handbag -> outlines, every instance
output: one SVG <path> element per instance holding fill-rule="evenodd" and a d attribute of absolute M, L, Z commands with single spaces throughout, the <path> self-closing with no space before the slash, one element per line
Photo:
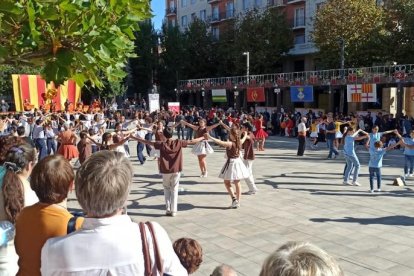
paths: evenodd
<path fill-rule="evenodd" d="M 155 264 L 159 275 L 167 276 L 171 276 L 169 274 L 163 273 L 163 261 L 162 261 L 155 233 L 153 226 L 151 222 L 140 222 L 139 225 L 139 230 L 140 228 L 142 246 L 143 254 L 144 258 L 145 276 L 154 276 L 158 274 L 153 274 L 152 269 L 152 265 L 150 256 L 146 230 L 146 226 L 148 227 L 153 244 L 154 250 Z"/>

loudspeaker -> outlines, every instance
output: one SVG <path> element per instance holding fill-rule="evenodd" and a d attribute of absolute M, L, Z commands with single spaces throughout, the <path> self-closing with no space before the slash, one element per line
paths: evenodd
<path fill-rule="evenodd" d="M 394 186 L 405 186 L 405 180 L 404 180 L 400 177 L 399 177 L 395 179 L 393 183 Z"/>

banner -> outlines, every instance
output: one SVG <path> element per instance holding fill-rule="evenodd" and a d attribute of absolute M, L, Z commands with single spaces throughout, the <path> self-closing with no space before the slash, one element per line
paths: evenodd
<path fill-rule="evenodd" d="M 247 88 L 247 102 L 265 102 L 265 98 L 264 87 L 257 87 L 253 88 Z"/>
<path fill-rule="evenodd" d="M 227 102 L 226 91 L 225 89 L 212 89 L 212 101 L 215 102 Z"/>
<path fill-rule="evenodd" d="M 160 109 L 159 96 L 159 94 L 155 94 L 155 93 L 153 94 L 148 94 L 149 100 L 149 112 L 151 113 Z"/>
<path fill-rule="evenodd" d="M 180 111 L 180 103 L 178 102 L 170 102 L 169 101 L 168 106 L 169 111 L 172 111 L 176 113 L 177 115 Z"/>
<path fill-rule="evenodd" d="M 376 88 L 376 84 L 353 84 L 351 85 L 347 85 L 347 102 L 376 102 L 377 100 Z"/>
<path fill-rule="evenodd" d="M 290 88 L 291 102 L 312 102 L 314 101 L 313 96 L 313 86 L 291 86 Z"/>
<path fill-rule="evenodd" d="M 17 113 L 18 112 L 24 111 L 24 105 L 26 104 L 38 109 L 42 105 L 48 105 L 52 100 L 55 104 L 56 111 L 64 110 L 64 104 L 68 98 L 73 107 L 77 103 L 81 96 L 81 88 L 72 80 L 65 81 L 64 83 L 58 87 L 56 92 L 50 100 L 48 98 L 48 93 L 53 89 L 55 89 L 53 82 L 48 84 L 42 79 L 40 75 L 16 75 L 12 75 L 14 100 Z"/>

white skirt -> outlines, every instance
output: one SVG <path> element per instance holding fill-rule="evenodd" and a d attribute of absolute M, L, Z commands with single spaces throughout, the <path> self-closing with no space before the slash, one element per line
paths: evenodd
<path fill-rule="evenodd" d="M 193 149 L 192 147 L 192 152 L 193 154 L 198 156 L 199 155 L 205 155 L 213 153 L 214 151 L 213 149 L 208 142 L 204 140 L 194 145 Z"/>
<path fill-rule="evenodd" d="M 339 131 L 338 130 L 335 134 L 335 138 L 337 138 L 338 139 L 343 137 L 343 134 Z"/>
<path fill-rule="evenodd" d="M 115 151 L 123 153 L 125 156 L 125 157 L 129 158 L 130 157 L 128 153 L 126 151 L 124 145 L 121 145 L 117 147 L 116 146 Z"/>
<path fill-rule="evenodd" d="M 311 132 L 310 137 L 313 138 L 317 138 L 318 137 L 318 133 L 316 132 Z"/>
<path fill-rule="evenodd" d="M 225 180 L 229 180 L 231 181 L 245 179 L 249 177 L 250 175 L 248 170 L 245 165 L 241 159 L 242 158 L 235 158 L 233 159 L 228 159 L 226 163 L 224 165 L 219 175 L 219 178 L 221 178 Z"/>

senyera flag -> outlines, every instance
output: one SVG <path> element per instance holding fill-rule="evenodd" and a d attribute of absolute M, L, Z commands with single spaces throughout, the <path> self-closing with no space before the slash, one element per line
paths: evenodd
<path fill-rule="evenodd" d="M 253 88 L 247 88 L 247 102 L 265 102 L 265 96 L 264 87 L 257 87 Z"/>
<path fill-rule="evenodd" d="M 37 110 L 42 105 L 48 104 L 46 95 L 48 90 L 56 87 L 52 82 L 48 84 L 42 79 L 40 75 L 16 75 L 12 75 L 14 96 L 14 100 L 17 112 L 24 111 L 24 104 L 25 100 Z M 55 104 L 56 111 L 63 110 L 64 108 L 64 104 L 67 99 L 74 105 L 77 103 L 81 96 L 81 88 L 72 80 L 68 80 L 58 87 L 56 95 L 52 99 Z"/>

